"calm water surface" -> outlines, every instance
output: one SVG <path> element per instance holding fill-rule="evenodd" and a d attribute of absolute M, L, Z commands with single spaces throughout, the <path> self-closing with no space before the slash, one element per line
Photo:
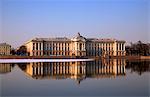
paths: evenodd
<path fill-rule="evenodd" d="M 150 61 L 127 61 L 123 59 L 114 59 L 112 60 L 100 60 L 88 62 L 53 62 L 23 63 L 0 63 L 0 67 L 1 89 L 1 96 L 144 96 L 148 97 L 150 94 Z"/>

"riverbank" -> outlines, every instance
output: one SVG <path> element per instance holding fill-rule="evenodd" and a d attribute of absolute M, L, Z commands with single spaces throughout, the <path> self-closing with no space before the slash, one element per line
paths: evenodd
<path fill-rule="evenodd" d="M 150 56 L 126 56 L 125 59 L 130 60 L 150 60 Z"/>
<path fill-rule="evenodd" d="M 90 61 L 94 61 L 94 59 L 7 59 L 3 60 L 5 59 L 0 59 L 0 63 L 24 63 L 37 62 L 83 62 Z"/>
<path fill-rule="evenodd" d="M 120 59 L 135 60 L 150 60 L 150 56 L 114 56 L 105 58 L 100 56 L 86 56 L 82 57 L 70 56 L 19 56 L 11 55 L 9 56 L 0 56 L 0 59 L 90 59 L 88 58 L 92 59 L 90 58 L 95 59 Z"/>
<path fill-rule="evenodd" d="M 0 56 L 0 59 L 75 59 L 77 57 L 65 56 L 19 56 L 11 55 L 13 56 L 9 55 L 11 56 Z"/>

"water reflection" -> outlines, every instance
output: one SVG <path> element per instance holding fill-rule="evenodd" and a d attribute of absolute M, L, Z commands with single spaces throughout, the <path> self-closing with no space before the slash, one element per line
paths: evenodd
<path fill-rule="evenodd" d="M 127 61 L 124 59 L 113 59 L 109 60 L 103 59 L 104 60 L 99 60 L 87 62 L 58 62 L 42 63 L 44 62 L 33 63 L 9 64 L 8 63 L 2 64 L 1 62 L 0 67 L 0 74 L 3 74 L 11 72 L 13 67 L 16 65 L 18 65 L 22 71 L 23 71 L 30 77 L 36 79 L 66 79 L 68 78 L 73 79 L 77 81 L 77 83 L 79 83 L 83 80 L 87 78 L 98 78 L 96 79 L 103 78 L 114 78 L 119 76 L 123 76 L 122 77 L 126 75 L 126 69 L 130 69 L 131 73 L 134 72 L 138 73 L 140 75 L 145 72 L 149 72 L 150 70 L 150 61 Z"/>
<path fill-rule="evenodd" d="M 87 78 L 114 78 L 118 76 L 125 76 L 125 69 L 126 63 L 124 59 L 114 59 L 112 60 L 100 60 L 88 62 L 56 62 L 46 63 L 40 62 L 36 63 L 18 64 L 18 65 L 26 74 L 35 79 L 64 79 L 68 78 L 73 79 L 77 81 L 77 83 L 79 83 L 83 80 Z"/>
<path fill-rule="evenodd" d="M 139 60 L 134 61 L 136 60 L 132 61 L 128 61 L 126 62 L 127 64 L 126 69 L 130 69 L 131 73 L 134 72 L 139 73 L 137 74 L 141 75 L 145 72 L 150 72 L 150 61 L 146 60 L 148 61 L 141 60 L 143 61 Z"/>
<path fill-rule="evenodd" d="M 47 96 L 51 95 L 56 96 L 65 95 L 63 96 L 70 95 L 68 96 L 73 95 L 77 96 L 84 95 L 86 96 L 91 95 L 99 96 L 98 95 L 108 96 L 112 95 L 113 96 L 119 96 L 124 95 L 129 96 L 136 95 L 145 96 L 149 95 L 149 79 L 150 65 L 150 61 L 128 61 L 124 59 L 114 59 L 110 60 L 98 60 L 91 62 L 63 62 L 41 63 L 43 62 L 37 63 L 26 63 L 4 64 L 0 64 L 0 74 L 2 78 L 2 95 L 8 96 L 12 95 L 23 96 L 21 95 L 31 96 L 31 95 L 35 96 L 39 95 L 43 96 Z M 72 83 L 72 80 L 76 82 L 76 83 Z M 79 86 L 75 84 L 80 84 Z M 95 80 L 95 79 L 99 79 L 100 80 Z"/>
<path fill-rule="evenodd" d="M 12 69 L 14 66 L 14 64 L 4 63 L 0 63 L 0 74 L 3 74 L 10 73 Z"/>

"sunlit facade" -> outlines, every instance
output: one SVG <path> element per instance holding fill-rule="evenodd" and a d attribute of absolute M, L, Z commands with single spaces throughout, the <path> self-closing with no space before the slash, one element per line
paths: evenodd
<path fill-rule="evenodd" d="M 86 38 L 80 35 L 80 33 L 78 33 L 74 38 L 70 39 L 66 38 L 67 37 L 59 38 L 36 38 L 29 41 L 25 44 L 29 56 L 44 56 L 42 55 L 51 56 L 51 55 L 58 56 L 125 56 L 125 41 L 113 39 L 102 39 L 90 38 Z"/>
<path fill-rule="evenodd" d="M 10 55 L 11 47 L 12 46 L 6 43 L 0 43 L 0 55 Z"/>

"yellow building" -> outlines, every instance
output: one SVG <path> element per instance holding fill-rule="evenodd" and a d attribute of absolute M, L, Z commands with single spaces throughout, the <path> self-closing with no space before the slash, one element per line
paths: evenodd
<path fill-rule="evenodd" d="M 78 33 L 77 36 L 76 36 L 71 39 L 65 38 L 67 37 L 59 38 L 36 38 L 29 41 L 25 43 L 26 49 L 27 47 L 27 51 L 29 55 L 30 56 L 41 56 L 46 55 L 51 56 L 49 55 L 66 56 L 124 56 L 125 54 L 125 41 L 113 39 L 102 39 L 90 38 L 86 38 L 80 35 L 80 33 Z"/>
<path fill-rule="evenodd" d="M 11 47 L 12 46 L 6 43 L 0 43 L 0 55 L 10 55 Z"/>

